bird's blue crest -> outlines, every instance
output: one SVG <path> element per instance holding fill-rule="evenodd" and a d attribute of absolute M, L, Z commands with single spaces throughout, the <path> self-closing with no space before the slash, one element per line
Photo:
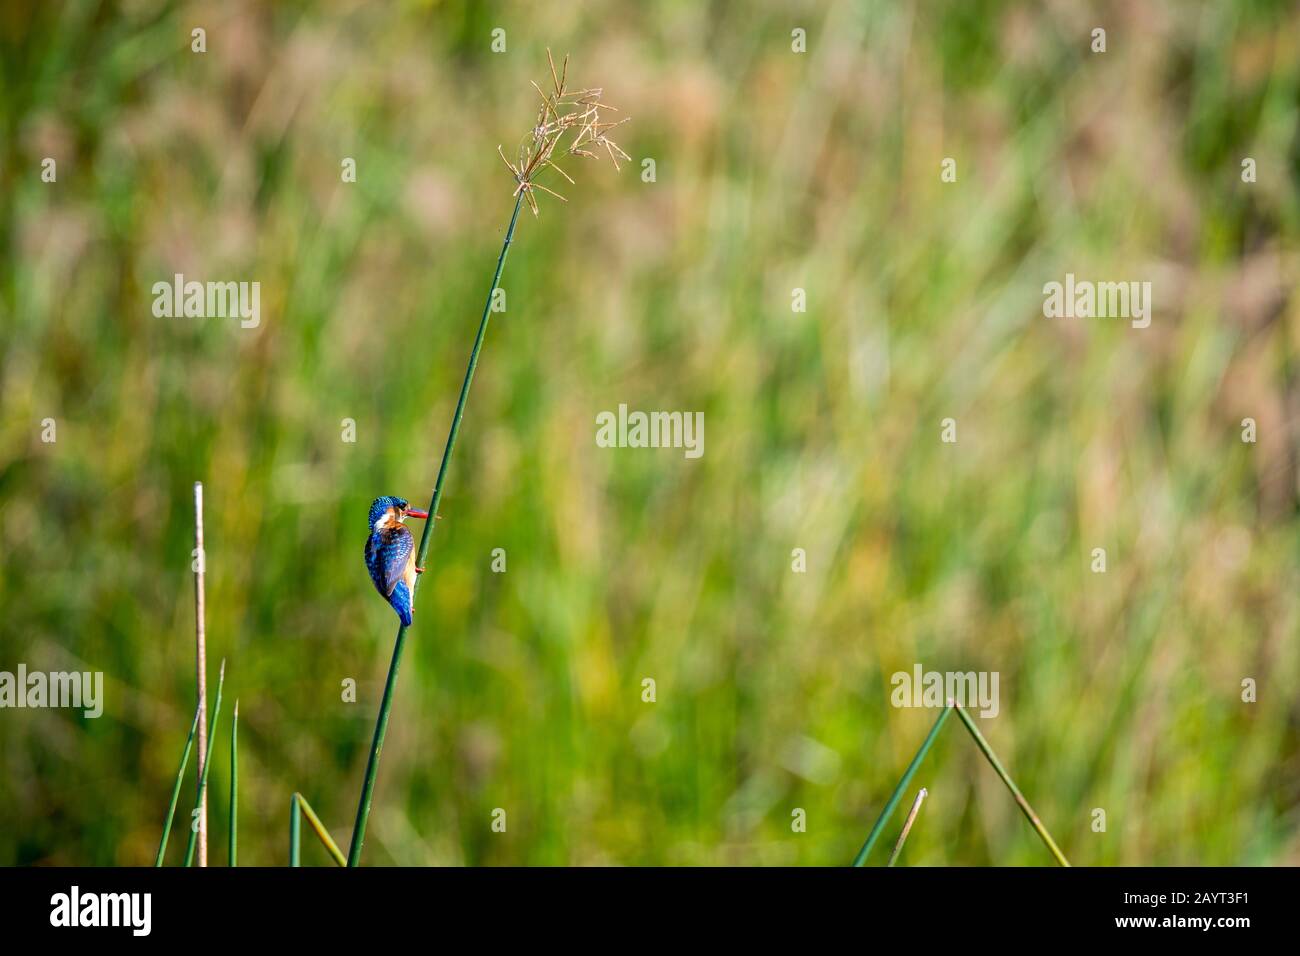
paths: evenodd
<path fill-rule="evenodd" d="M 376 523 L 385 513 L 389 508 L 396 508 L 402 511 L 408 507 L 408 501 L 397 496 L 382 496 L 374 500 L 369 510 L 368 526 L 373 529 Z"/>

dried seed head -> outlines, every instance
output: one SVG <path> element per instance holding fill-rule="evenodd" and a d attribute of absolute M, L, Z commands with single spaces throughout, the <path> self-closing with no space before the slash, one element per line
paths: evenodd
<path fill-rule="evenodd" d="M 616 108 L 601 102 L 602 88 L 593 88 L 571 91 L 567 87 L 567 55 L 558 73 L 549 49 L 547 53 L 553 88 L 548 92 L 532 82 L 542 101 L 535 124 L 520 144 L 514 162 L 510 162 L 499 145 L 498 153 L 516 181 L 515 197 L 522 193 L 534 215 L 539 212 L 535 191 L 542 190 L 565 202 L 564 197 L 538 182 L 537 177 L 546 168 L 552 168 L 571 184 L 575 181 L 552 160 L 557 150 L 567 155 L 598 159 L 602 147 L 618 170 L 620 158 L 629 162 L 631 158 L 608 137 L 608 131 L 627 122 L 628 118 L 612 122 L 601 122 L 601 110 L 617 112 Z M 568 137 L 568 146 L 561 145 Z"/>

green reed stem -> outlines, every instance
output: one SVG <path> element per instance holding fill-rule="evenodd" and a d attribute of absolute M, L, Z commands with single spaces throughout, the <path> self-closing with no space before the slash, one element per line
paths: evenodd
<path fill-rule="evenodd" d="M 294 793 L 291 798 L 290 819 L 290 835 L 289 867 L 300 867 L 300 819 L 299 806 L 301 798 L 298 793 Z"/>
<path fill-rule="evenodd" d="M 195 736 L 201 707 L 196 706 L 195 715 L 185 744 L 171 795 L 168 812 L 164 824 L 155 863 L 156 868 L 162 866 L 165 853 L 184 775 Z"/>
<path fill-rule="evenodd" d="M 945 707 L 941 712 L 928 735 L 915 755 L 890 797 L 862 847 L 851 864 L 855 867 L 863 866 L 870 852 L 888 820 L 899 802 L 903 793 L 928 752 L 951 711 L 951 707 Z"/>
<path fill-rule="evenodd" d="M 522 189 L 517 198 L 499 256 L 470 357 L 439 469 L 416 559 L 417 566 L 425 567 L 431 532 L 436 522 L 450 459 L 459 431 L 470 388 L 488 325 L 493 295 L 499 283 L 509 247 L 512 241 L 524 196 Z M 370 751 L 347 861 L 349 866 L 359 865 L 380 757 L 387 730 L 407 629 L 406 625 L 400 625 L 398 631 Z"/>
<path fill-rule="evenodd" d="M 208 776 L 211 769 L 211 758 L 221 706 L 225 663 L 224 658 L 220 669 L 218 687 L 212 715 L 203 768 L 200 778 L 196 805 L 196 809 L 202 806 L 207 787 Z M 196 817 L 192 821 L 183 865 L 187 867 L 191 865 L 193 859 L 198 833 Z"/>
<path fill-rule="evenodd" d="M 895 846 L 887 863 L 887 868 L 895 865 L 921 807 L 928 793 L 925 788 L 921 788 L 918 792 Z"/>
<path fill-rule="evenodd" d="M 228 837 L 228 866 L 233 867 L 237 866 L 238 773 L 238 751 L 237 738 L 239 711 L 239 702 L 236 698 L 233 710 L 233 718 L 231 738 L 231 768 Z"/>
<path fill-rule="evenodd" d="M 1006 771 L 972 719 L 960 705 L 955 703 L 951 706 L 956 709 L 959 716 L 983 753 L 1011 793 L 1017 804 L 1054 857 L 1059 865 L 1069 868 L 1070 864 L 1017 786 Z"/>

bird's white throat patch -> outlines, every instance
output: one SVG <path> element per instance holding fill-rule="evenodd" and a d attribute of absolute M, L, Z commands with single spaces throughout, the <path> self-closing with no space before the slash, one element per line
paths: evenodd
<path fill-rule="evenodd" d="M 381 531 L 387 528 L 400 526 L 403 523 L 404 517 L 399 517 L 392 509 L 388 509 L 374 524 L 372 529 L 377 532 Z"/>

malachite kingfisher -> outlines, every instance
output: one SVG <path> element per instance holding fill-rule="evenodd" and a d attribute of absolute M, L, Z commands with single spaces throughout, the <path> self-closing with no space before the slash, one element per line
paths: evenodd
<path fill-rule="evenodd" d="M 425 570 L 416 566 L 416 549 L 413 534 L 403 523 L 408 516 L 428 520 L 428 513 L 409 507 L 407 500 L 393 496 L 381 496 L 370 505 L 369 520 L 370 531 L 365 550 L 366 565 L 375 587 L 393 608 L 404 626 L 412 625 L 413 594 L 417 575 Z"/>

